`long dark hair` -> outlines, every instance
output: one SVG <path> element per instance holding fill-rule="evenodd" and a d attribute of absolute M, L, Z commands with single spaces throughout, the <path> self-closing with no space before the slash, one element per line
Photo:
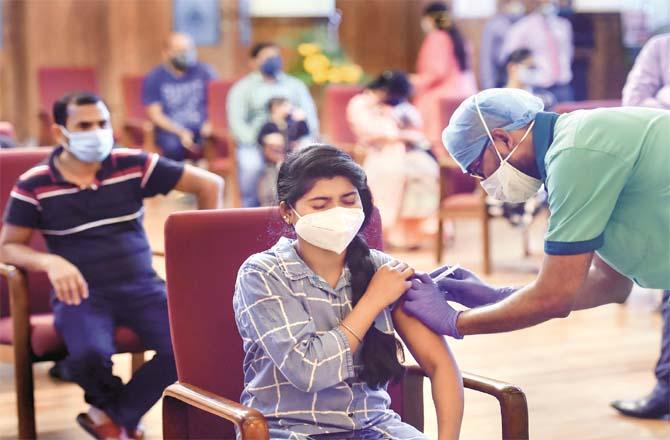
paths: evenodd
<path fill-rule="evenodd" d="M 426 6 L 423 15 L 428 16 L 433 19 L 436 25 L 437 29 L 441 30 L 449 34 L 453 43 L 454 51 L 460 70 L 464 71 L 468 69 L 468 58 L 464 40 L 456 27 L 453 23 L 452 19 L 449 13 L 448 6 L 443 2 L 433 2 Z"/>
<path fill-rule="evenodd" d="M 362 203 L 365 219 L 359 233 L 349 245 L 346 251 L 346 263 L 351 273 L 352 303 L 354 307 L 364 294 L 375 271 L 369 247 L 360 233 L 369 222 L 373 212 L 372 194 L 368 186 L 366 176 L 362 168 L 346 153 L 330 145 L 312 145 L 288 156 L 281 166 L 278 174 L 277 187 L 278 201 L 292 206 L 311 189 L 317 180 L 333 178 L 339 176 L 347 178 L 358 191 Z M 394 335 L 386 334 L 372 325 L 363 338 L 361 353 L 363 368 L 358 377 L 373 388 L 378 388 L 390 380 L 398 379 L 404 370 L 398 358 L 402 355 L 402 346 Z"/>

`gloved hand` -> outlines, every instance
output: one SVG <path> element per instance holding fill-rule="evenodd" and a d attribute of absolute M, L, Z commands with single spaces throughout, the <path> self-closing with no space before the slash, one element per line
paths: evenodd
<path fill-rule="evenodd" d="M 415 275 L 411 282 L 412 286 L 407 291 L 404 296 L 403 310 L 408 314 L 415 317 L 421 321 L 435 332 L 439 334 L 451 336 L 458 339 L 463 339 L 458 331 L 456 325 L 458 316 L 461 312 L 452 308 L 427 273 Z"/>
<path fill-rule="evenodd" d="M 495 303 L 507 297 L 518 289 L 511 287 L 496 287 L 488 285 L 483 282 L 473 273 L 464 268 L 459 268 L 453 273 L 437 282 L 437 286 L 444 295 L 447 300 L 456 302 L 470 308 L 477 307 L 489 304 Z M 431 278 L 435 278 L 450 267 L 444 266 L 430 273 Z"/>

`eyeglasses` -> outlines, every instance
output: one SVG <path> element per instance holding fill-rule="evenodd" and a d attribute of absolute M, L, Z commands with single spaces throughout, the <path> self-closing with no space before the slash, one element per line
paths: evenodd
<path fill-rule="evenodd" d="M 479 180 L 485 180 L 486 178 L 483 172 L 482 168 L 484 156 L 490 142 L 491 141 L 487 141 L 481 153 L 473 163 L 468 167 L 466 171 L 470 176 Z"/>

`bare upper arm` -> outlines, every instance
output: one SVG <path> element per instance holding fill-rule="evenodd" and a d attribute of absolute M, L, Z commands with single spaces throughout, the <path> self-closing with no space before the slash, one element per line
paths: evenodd
<path fill-rule="evenodd" d="M 435 333 L 427 327 L 419 320 L 406 314 L 402 308 L 402 301 L 395 308 L 392 313 L 394 325 L 396 330 L 416 360 L 428 376 L 432 377 L 437 368 L 440 364 L 449 366 L 458 371 L 455 359 L 448 346 L 445 338 Z"/>
<path fill-rule="evenodd" d="M 218 176 L 212 173 L 197 167 L 187 164 L 186 164 L 182 175 L 178 181 L 174 189 L 184 192 L 191 193 L 197 193 L 208 186 L 222 186 L 222 179 Z"/>
<path fill-rule="evenodd" d="M 594 253 L 592 252 L 574 255 L 545 255 L 536 283 L 538 286 L 551 288 L 552 291 L 556 291 L 575 292 L 583 283 L 588 273 Z"/>
<path fill-rule="evenodd" d="M 28 244 L 32 236 L 34 229 L 26 227 L 18 226 L 5 223 L 0 231 L 0 246 L 7 244 Z"/>
<path fill-rule="evenodd" d="M 33 235 L 33 229 L 22 226 L 16 226 L 5 223 L 0 230 L 0 260 L 3 260 L 2 253 L 2 246 L 9 244 L 21 244 L 28 245 Z"/>

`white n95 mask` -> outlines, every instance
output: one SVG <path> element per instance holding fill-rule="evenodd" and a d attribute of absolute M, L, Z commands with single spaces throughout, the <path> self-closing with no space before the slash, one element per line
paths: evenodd
<path fill-rule="evenodd" d="M 495 150 L 500 160 L 500 165 L 498 169 L 486 179 L 480 182 L 481 185 L 488 195 L 502 202 L 519 203 L 529 200 L 532 196 L 536 194 L 542 185 L 542 181 L 537 179 L 522 172 L 509 163 L 509 159 L 519 146 L 525 139 L 533 128 L 535 121 L 532 122 L 517 145 L 512 150 L 504 160 L 496 147 L 491 133 L 484 119 L 475 96 L 475 103 L 477 111 L 491 143 Z"/>
<path fill-rule="evenodd" d="M 68 141 L 67 149 L 80 161 L 90 163 L 103 161 L 110 153 L 114 144 L 113 129 L 100 129 L 78 132 L 70 132 L 61 126 L 61 132 L 67 137 Z"/>
<path fill-rule="evenodd" d="M 295 225 L 295 230 L 298 236 L 314 246 L 340 254 L 344 251 L 354 238 L 358 232 L 365 218 L 364 211 L 360 208 L 352 208 L 337 207 L 323 211 L 312 213 L 300 216 L 294 208 L 293 210 L 299 218 Z"/>

